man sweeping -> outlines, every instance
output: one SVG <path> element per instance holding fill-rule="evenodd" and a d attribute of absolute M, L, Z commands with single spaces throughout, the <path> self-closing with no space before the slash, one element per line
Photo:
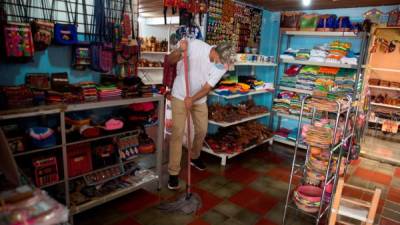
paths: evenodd
<path fill-rule="evenodd" d="M 207 95 L 218 82 L 225 73 L 234 56 L 235 51 L 232 45 L 228 43 L 222 43 L 216 46 L 211 46 L 200 40 L 180 40 L 179 47 L 168 56 L 168 61 L 171 65 L 177 63 L 177 75 L 174 82 L 172 90 L 172 133 L 170 141 L 170 152 L 168 170 L 170 174 L 168 184 L 169 189 L 175 190 L 180 188 L 178 176 L 180 172 L 180 166 L 182 155 L 182 142 L 185 130 L 187 115 L 188 110 L 193 120 L 194 130 L 194 140 L 191 149 L 191 165 L 200 170 L 205 170 L 206 168 L 200 157 L 200 154 L 207 131 L 208 123 Z M 189 90 L 189 96 L 187 96 L 185 78 L 185 67 L 183 57 L 185 51 L 187 54 L 187 62 Z"/>

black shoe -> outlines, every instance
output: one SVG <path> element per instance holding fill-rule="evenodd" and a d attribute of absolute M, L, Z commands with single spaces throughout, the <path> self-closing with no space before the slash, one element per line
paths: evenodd
<path fill-rule="evenodd" d="M 171 190 L 176 190 L 180 188 L 179 183 L 179 179 L 177 175 L 170 175 L 169 177 L 168 184 L 168 188 Z"/>
<path fill-rule="evenodd" d="M 196 159 L 192 159 L 191 161 L 191 165 L 198 169 L 198 170 L 203 171 L 207 168 L 206 167 L 203 162 L 200 158 Z"/>

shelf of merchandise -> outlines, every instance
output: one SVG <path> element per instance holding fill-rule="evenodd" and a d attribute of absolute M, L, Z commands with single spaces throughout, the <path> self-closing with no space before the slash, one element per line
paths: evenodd
<path fill-rule="evenodd" d="M 372 85 L 368 85 L 369 88 L 377 89 L 388 90 L 396 91 L 400 91 L 400 88 L 396 87 L 390 87 L 380 86 Z"/>
<path fill-rule="evenodd" d="M 277 54 L 276 57 L 278 66 L 275 71 L 275 75 L 274 79 L 276 83 L 274 84 L 277 94 L 282 90 L 286 90 L 306 94 L 312 94 L 312 91 L 307 90 L 295 89 L 280 86 L 279 83 L 281 72 L 285 69 L 291 64 L 309 65 L 318 66 L 353 69 L 356 70 L 355 80 L 354 85 L 354 89 L 358 89 L 360 81 L 362 78 L 363 66 L 366 59 L 368 48 L 369 36 L 367 33 L 363 32 L 356 33 L 352 32 L 329 32 L 307 31 L 282 31 L 279 33 Z M 297 37 L 306 38 L 325 38 L 331 41 L 333 38 L 341 40 L 342 39 L 354 38 L 360 41 L 360 50 L 359 48 L 360 55 L 357 65 L 343 64 L 332 63 L 318 62 L 287 59 L 281 59 L 280 56 L 284 47 L 286 49 L 291 47 L 292 39 L 297 38 Z M 277 114 L 276 116 L 278 120 L 278 125 L 277 130 L 280 127 L 282 118 L 285 118 L 285 115 L 281 115 Z M 359 94 L 359 93 L 354 92 L 353 99 L 355 99 Z M 298 117 L 294 117 L 290 116 L 295 120 L 298 120 Z"/>
<path fill-rule="evenodd" d="M 290 139 L 284 138 L 274 135 L 273 140 L 274 138 L 274 142 L 276 142 L 284 144 L 291 146 L 295 146 L 296 144 L 296 142 L 295 141 Z M 304 145 L 299 144 L 301 145 L 297 146 L 302 149 L 306 149 L 308 148 Z"/>
<path fill-rule="evenodd" d="M 299 120 L 299 115 L 296 115 L 288 114 L 280 112 L 274 111 L 274 112 L 276 116 L 290 119 L 295 120 Z M 308 118 L 303 118 L 303 121 L 308 122 L 312 121 Z"/>
<path fill-rule="evenodd" d="M 210 96 L 217 97 L 219 102 L 220 99 L 225 100 L 230 100 L 246 96 L 250 99 L 253 95 L 270 94 L 275 94 L 275 86 L 273 86 L 273 89 L 253 91 L 245 94 L 237 94 L 226 96 L 217 94 L 213 91 L 209 94 Z M 217 122 L 209 120 L 209 124 L 211 124 L 222 127 L 227 127 L 250 121 L 259 119 L 265 117 L 270 117 L 269 122 L 269 126 L 271 126 L 271 113 L 269 112 L 258 115 L 252 116 L 241 120 L 229 123 L 225 122 Z M 255 67 L 266 67 L 272 68 L 276 71 L 277 67 L 277 63 L 265 62 L 236 62 L 234 67 L 247 66 L 251 66 L 251 74 L 255 76 Z M 203 147 L 202 151 L 203 151 L 218 157 L 221 158 L 221 165 L 225 167 L 227 159 L 231 158 L 240 154 L 243 152 L 250 150 L 258 146 L 259 145 L 255 145 L 247 148 L 239 153 L 230 154 L 220 153 L 216 153 L 209 148 Z M 268 143 L 273 144 L 273 138 L 270 138 L 262 143 Z M 272 106 L 267 109 L 271 111 Z"/>
<path fill-rule="evenodd" d="M 353 37 L 355 38 L 359 36 L 356 33 L 352 32 L 328 32 L 310 31 L 284 31 L 283 34 L 290 36 L 308 36 L 327 37 Z"/>
<path fill-rule="evenodd" d="M 210 92 L 210 95 L 220 97 L 226 99 L 233 99 L 242 97 L 255 95 L 269 93 L 273 93 L 274 91 L 274 89 L 265 89 L 267 90 L 263 90 L 249 91 L 248 93 L 244 94 L 239 94 L 225 95 L 221 95 L 213 91 Z"/>
<path fill-rule="evenodd" d="M 72 205 L 70 214 L 75 215 L 100 205 L 115 199 L 126 195 L 137 190 L 138 190 L 151 183 L 158 182 L 160 178 L 156 175 L 155 174 L 154 178 L 151 178 L 145 181 L 139 183 L 135 185 L 125 188 L 118 189 L 102 197 L 99 197 L 94 199 L 90 201 L 77 206 L 73 206 Z"/>
<path fill-rule="evenodd" d="M 138 67 L 138 70 L 162 70 L 165 68 L 161 67 Z"/>
<path fill-rule="evenodd" d="M 23 156 L 31 154 L 33 154 L 41 152 L 53 150 L 58 148 L 62 148 L 62 145 L 57 145 L 53 146 L 45 148 L 30 150 L 22 152 L 12 154 L 15 156 L 13 157 Z"/>
<path fill-rule="evenodd" d="M 145 51 L 141 51 L 140 54 L 147 54 L 152 55 L 150 54 L 157 55 L 167 55 L 171 53 L 167 52 L 159 52 Z"/>
<path fill-rule="evenodd" d="M 276 67 L 277 65 L 276 63 L 266 62 L 235 62 L 234 66 L 257 66 L 272 67 Z"/>
<path fill-rule="evenodd" d="M 218 122 L 210 120 L 209 121 L 210 124 L 216 125 L 222 127 L 227 127 L 239 124 L 250 121 L 258 119 L 269 116 L 271 114 L 269 113 L 264 113 L 262 114 L 256 115 L 249 117 L 244 118 L 240 120 L 232 122 Z"/>
<path fill-rule="evenodd" d="M 12 154 L 10 149 L 7 146 L 8 154 L 11 156 L 10 161 L 12 162 L 7 169 L 14 172 L 21 177 L 15 157 L 27 156 L 31 154 L 47 151 L 58 148 L 62 148 L 62 165 L 58 165 L 61 171 L 64 175 L 63 179 L 52 184 L 46 185 L 41 188 L 64 184 L 66 192 L 65 193 L 65 204 L 72 211 L 71 216 L 78 213 L 102 204 L 113 199 L 120 197 L 139 189 L 148 184 L 156 182 L 159 188 L 161 188 L 161 179 L 163 140 L 164 135 L 163 131 L 164 127 L 164 96 L 156 94 L 150 97 L 130 98 L 113 99 L 95 102 L 91 102 L 74 104 L 64 104 L 26 108 L 15 110 L 6 110 L 0 111 L 0 121 L 11 120 L 28 117 L 33 117 L 45 115 L 55 115 L 59 117 L 60 121 L 60 128 L 61 144 L 47 148 L 31 150 L 23 152 Z M 89 139 L 85 139 L 69 143 L 67 141 L 65 121 L 65 113 L 70 112 L 101 109 L 113 107 L 127 106 L 136 103 L 144 103 L 146 102 L 156 102 L 159 109 L 158 112 L 157 135 L 155 143 L 156 145 L 156 151 L 153 155 L 155 156 L 155 176 L 136 185 L 115 191 L 103 197 L 97 198 L 79 206 L 72 207 L 70 200 L 69 183 L 70 179 L 76 179 L 85 175 L 85 174 L 73 177 L 68 177 L 68 168 L 67 147 L 73 144 L 84 142 L 90 142 L 119 135 L 129 132 L 128 130 L 96 138 Z M 112 166 L 123 166 L 128 162 L 118 161 L 120 162 Z M 143 160 L 141 156 L 127 161 Z M 2 137 L 1 142 L 8 143 Z M 3 131 L 0 129 L 1 136 L 4 136 Z M 104 167 L 98 169 L 103 170 L 108 167 Z M 88 173 L 89 174 L 98 170 L 93 170 Z"/>
<path fill-rule="evenodd" d="M 316 66 L 331 67 L 342 68 L 357 69 L 358 65 L 335 63 L 319 62 L 313 61 L 295 60 L 287 59 L 282 59 L 281 61 L 282 63 L 291 64 L 309 65 Z"/>
<path fill-rule="evenodd" d="M 365 69 L 375 71 L 390 72 L 396 73 L 400 73 L 400 69 L 383 68 L 377 67 L 366 67 L 364 66 Z"/>
<path fill-rule="evenodd" d="M 381 103 L 377 103 L 371 102 L 371 105 L 376 106 L 390 108 L 396 109 L 400 109 L 400 106 L 385 104 Z"/>
<path fill-rule="evenodd" d="M 221 166 L 226 166 L 227 159 L 230 159 L 245 152 L 250 150 L 263 144 L 268 143 L 271 145 L 273 144 L 273 138 L 269 138 L 258 144 L 252 145 L 246 148 L 240 152 L 232 153 L 233 154 L 222 153 L 218 153 L 214 152 L 211 148 L 204 146 L 203 145 L 202 151 L 203 151 L 218 157 L 221 158 Z"/>
<path fill-rule="evenodd" d="M 294 88 L 282 86 L 280 86 L 280 90 L 289 91 L 299 93 L 305 94 L 312 95 L 313 91 L 309 90 L 300 89 L 298 88 Z"/>
<path fill-rule="evenodd" d="M 334 196 L 338 179 L 342 157 L 346 157 L 343 146 L 353 135 L 354 129 L 347 129 L 350 127 L 355 126 L 355 124 L 349 125 L 349 119 L 352 108 L 348 106 L 346 111 L 342 111 L 341 109 L 345 105 L 338 100 L 337 103 L 336 112 L 329 111 L 329 113 L 335 113 L 334 123 L 331 128 L 332 130 L 332 136 L 331 143 L 335 143 L 336 137 L 339 129 L 339 123 L 342 113 L 346 114 L 344 119 L 343 136 L 337 144 L 330 144 L 328 149 L 329 151 L 329 159 L 326 165 L 326 173 L 323 180 L 321 180 L 319 185 L 322 189 L 320 201 L 321 203 L 325 203 L 327 201 L 326 188 L 331 184 L 332 190 L 331 196 Z M 295 143 L 295 147 L 288 187 L 284 209 L 282 225 L 285 225 L 287 212 L 288 208 L 291 208 L 303 214 L 310 216 L 315 220 L 315 224 L 317 225 L 321 223 L 324 216 L 330 210 L 333 201 L 329 201 L 329 204 L 319 204 L 317 212 L 312 214 L 305 212 L 296 206 L 291 206 L 293 195 L 292 186 L 297 186 L 300 184 L 295 183 L 293 178 L 299 164 L 303 170 L 304 176 L 307 176 L 307 166 L 310 162 L 310 155 L 307 155 L 305 159 L 299 158 L 297 151 L 300 146 L 299 139 Z M 299 129 L 297 135 L 299 138 L 302 134 L 303 122 L 303 113 L 300 113 L 298 124 Z M 304 112 L 305 102 L 312 97 L 309 95 L 302 99 L 302 105 L 301 112 Z M 312 154 L 309 150 L 312 146 L 305 142 L 305 146 L 307 150 L 307 154 Z M 316 125 L 315 114 L 311 120 L 312 125 Z M 352 104 L 352 98 L 347 96 L 348 103 Z M 315 112 L 318 108 L 311 109 Z M 349 155 L 347 155 L 347 159 L 349 159 Z M 305 178 L 302 184 L 304 184 Z M 331 169 L 335 168 L 335 170 Z"/>

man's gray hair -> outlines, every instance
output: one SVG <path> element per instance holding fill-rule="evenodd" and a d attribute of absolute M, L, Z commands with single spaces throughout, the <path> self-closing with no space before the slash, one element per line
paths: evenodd
<path fill-rule="evenodd" d="M 215 48 L 215 50 L 219 56 L 222 63 L 225 64 L 225 63 L 230 64 L 234 62 L 235 60 L 236 53 L 235 48 L 232 43 L 228 42 L 225 41 L 218 44 Z"/>

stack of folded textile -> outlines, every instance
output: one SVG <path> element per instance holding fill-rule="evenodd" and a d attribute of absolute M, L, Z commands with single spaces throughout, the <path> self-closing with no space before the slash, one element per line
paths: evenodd
<path fill-rule="evenodd" d="M 122 91 L 119 89 L 114 85 L 100 85 L 102 86 L 97 86 L 98 94 L 99 98 L 102 99 L 118 98 L 121 97 Z"/>
<path fill-rule="evenodd" d="M 140 87 L 139 90 L 140 93 L 142 97 L 149 97 L 153 96 L 153 87 L 150 85 L 144 85 Z"/>
<path fill-rule="evenodd" d="M 334 79 L 339 70 L 339 68 L 329 67 L 320 67 L 319 70 L 317 78 L 315 81 L 315 88 L 313 92 L 314 97 L 315 96 L 320 96 L 325 97 L 327 96 L 329 92 L 331 92 L 335 84 Z"/>
<path fill-rule="evenodd" d="M 296 54 L 296 55 L 295 59 L 297 60 L 301 60 L 306 61 L 310 59 L 310 50 L 308 49 L 300 49 Z"/>
<path fill-rule="evenodd" d="M 321 46 L 317 46 L 313 48 L 310 52 L 310 56 L 309 61 L 320 62 L 325 62 L 325 60 L 328 54 L 328 47 L 327 45 L 323 45 Z"/>
<path fill-rule="evenodd" d="M 313 66 L 304 66 L 300 71 L 298 77 L 296 85 L 296 88 L 306 90 L 313 90 L 314 88 L 314 83 L 316 79 L 317 74 L 318 76 L 319 67 Z"/>
<path fill-rule="evenodd" d="M 9 108 L 13 108 L 24 107 L 31 105 L 33 101 L 33 97 L 32 93 L 30 89 L 23 85 L 21 86 L 16 86 L 4 87 L 2 91 L 3 91 L 6 97 L 7 101 L 7 105 Z"/>
<path fill-rule="evenodd" d="M 289 134 L 292 131 L 290 130 L 285 128 L 282 128 L 278 129 L 278 130 L 274 132 L 274 136 L 285 139 L 288 138 Z"/>
<path fill-rule="evenodd" d="M 63 103 L 64 99 L 64 97 L 63 93 L 55 91 L 47 91 L 46 102 L 49 104 L 59 104 Z"/>
<path fill-rule="evenodd" d="M 97 101 L 98 97 L 97 95 L 97 91 L 96 84 L 92 82 L 83 82 L 85 83 L 80 83 L 79 85 L 81 89 L 81 94 L 83 98 L 83 100 L 89 102 L 93 101 Z"/>
<path fill-rule="evenodd" d="M 346 96 L 344 95 L 352 94 L 354 91 L 354 81 L 356 70 L 352 69 L 340 69 L 338 73 L 336 74 L 335 79 L 335 87 L 332 93 L 330 93 L 330 94 L 335 96 L 336 98 Z"/>
<path fill-rule="evenodd" d="M 299 51 L 300 50 L 295 50 L 290 48 L 286 50 L 285 50 L 283 54 L 280 55 L 280 58 L 284 60 L 285 59 L 290 60 L 294 60 L 296 56 L 296 55 Z"/>
<path fill-rule="evenodd" d="M 278 94 L 278 96 L 274 100 L 273 110 L 279 112 L 283 113 L 288 114 L 290 113 L 289 108 L 290 110 L 290 102 L 293 97 L 297 95 L 296 93 L 288 91 L 283 91 Z"/>
<path fill-rule="evenodd" d="M 297 79 L 297 77 L 295 76 L 289 76 L 285 75 L 281 78 L 280 83 L 281 87 L 282 86 L 294 88 L 296 87 Z"/>
<path fill-rule="evenodd" d="M 326 62 L 329 63 L 341 63 L 341 60 L 342 58 L 347 56 L 349 51 L 351 47 L 351 43 L 346 42 L 334 41 L 330 43 L 330 47 L 328 57 L 327 55 Z"/>

